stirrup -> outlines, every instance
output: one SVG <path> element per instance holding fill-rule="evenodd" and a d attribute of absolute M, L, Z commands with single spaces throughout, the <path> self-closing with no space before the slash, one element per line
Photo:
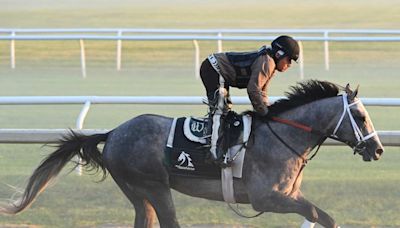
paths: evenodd
<path fill-rule="evenodd" d="M 217 150 L 217 158 L 215 159 L 215 163 L 222 168 L 224 168 L 231 167 L 232 165 L 233 160 L 227 158 L 229 157 L 226 156 L 228 152 L 222 152 L 219 150 Z"/>
<path fill-rule="evenodd" d="M 225 159 L 221 159 L 219 158 L 214 161 L 215 164 L 219 166 L 219 167 L 224 169 L 225 168 L 230 167 L 232 166 L 232 162 L 234 161 L 226 159 L 226 157 L 223 158 Z"/>

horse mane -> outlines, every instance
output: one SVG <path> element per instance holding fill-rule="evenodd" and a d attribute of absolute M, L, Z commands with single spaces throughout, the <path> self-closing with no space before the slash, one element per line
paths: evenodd
<path fill-rule="evenodd" d="M 337 96 L 339 92 L 339 87 L 335 84 L 327 81 L 311 80 L 306 81 L 297 83 L 297 85 L 289 87 L 291 91 L 285 92 L 286 98 L 279 99 L 270 106 L 269 107 L 269 115 L 276 115 L 297 107 L 310 103 L 314 101 L 326 98 Z M 248 111 L 246 114 L 254 115 L 256 113 L 252 111 Z"/>

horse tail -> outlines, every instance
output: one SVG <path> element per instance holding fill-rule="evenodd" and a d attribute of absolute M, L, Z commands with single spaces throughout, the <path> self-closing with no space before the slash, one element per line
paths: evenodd
<path fill-rule="evenodd" d="M 102 155 L 97 147 L 100 142 L 106 141 L 109 133 L 92 135 L 88 136 L 76 133 L 71 130 L 70 134 L 65 135 L 60 141 L 56 147 L 58 147 L 56 151 L 47 156 L 35 170 L 29 179 L 28 183 L 22 196 L 15 202 L 5 207 L 0 207 L 0 213 L 7 214 L 16 214 L 29 207 L 40 193 L 45 190 L 50 181 L 54 179 L 68 162 L 75 156 L 81 158 L 82 162 L 76 162 L 75 166 L 82 165 L 88 170 L 94 170 L 99 171 L 100 168 L 104 174 L 102 180 L 104 180 L 106 176 L 106 168 L 102 159 Z"/>

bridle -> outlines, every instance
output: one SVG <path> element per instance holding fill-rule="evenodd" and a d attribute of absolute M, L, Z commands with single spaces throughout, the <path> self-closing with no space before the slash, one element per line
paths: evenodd
<path fill-rule="evenodd" d="M 355 153 L 360 153 L 365 150 L 367 140 L 378 134 L 375 130 L 367 135 L 364 136 L 356 122 L 350 109 L 352 106 L 357 104 L 361 102 L 361 99 L 349 104 L 347 94 L 342 94 L 343 106 L 343 112 L 333 132 L 330 134 L 325 133 L 321 131 L 314 129 L 310 126 L 305 125 L 301 123 L 294 121 L 277 117 L 270 117 L 271 120 L 284 124 L 315 134 L 319 135 L 323 138 L 317 144 L 318 147 L 316 152 L 309 158 L 305 158 L 299 153 L 287 144 L 277 133 L 273 131 L 268 121 L 267 120 L 267 125 L 271 131 L 285 146 L 289 148 L 291 152 L 303 159 L 303 164 L 305 164 L 315 156 L 319 149 L 322 143 L 328 138 L 334 139 L 334 140 L 342 142 L 352 147 Z M 343 122 L 346 112 L 349 117 L 354 134 L 356 139 L 355 143 L 348 141 L 340 139 L 337 135 L 339 129 Z"/>
<path fill-rule="evenodd" d="M 347 94 L 343 94 L 342 96 L 343 100 L 343 112 L 330 138 L 340 141 L 341 141 L 337 135 L 336 135 L 341 125 L 346 114 L 347 113 L 349 117 L 354 134 L 357 141 L 356 140 L 355 146 L 353 143 L 353 149 L 355 153 L 359 153 L 365 149 L 366 141 L 367 140 L 377 135 L 377 133 L 375 130 L 367 135 L 365 136 L 364 136 L 356 122 L 350 110 L 351 106 L 355 105 L 361 102 L 361 100 L 358 100 L 350 104 L 348 103 Z M 344 142 L 350 145 L 352 144 L 348 142 L 347 142 Z"/>

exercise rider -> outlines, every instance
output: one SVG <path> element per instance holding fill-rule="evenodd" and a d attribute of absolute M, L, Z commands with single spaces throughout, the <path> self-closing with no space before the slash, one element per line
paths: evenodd
<path fill-rule="evenodd" d="M 208 102 L 210 108 L 209 113 L 209 127 L 209 131 L 212 128 L 210 153 L 214 161 L 221 162 L 221 165 L 229 165 L 229 161 L 223 158 L 226 151 L 219 145 L 224 134 L 219 126 L 223 125 L 224 117 L 231 108 L 232 104 L 229 97 L 229 87 L 246 88 L 249 97 L 254 110 L 262 116 L 268 115 L 268 87 L 272 78 L 276 71 L 285 72 L 291 65 L 292 60 L 297 62 L 299 55 L 299 46 L 297 41 L 290 36 L 282 35 L 273 40 L 270 47 L 262 46 L 258 51 L 248 52 L 235 52 L 215 53 L 210 55 L 203 62 L 200 69 L 200 75 L 206 90 Z"/>

